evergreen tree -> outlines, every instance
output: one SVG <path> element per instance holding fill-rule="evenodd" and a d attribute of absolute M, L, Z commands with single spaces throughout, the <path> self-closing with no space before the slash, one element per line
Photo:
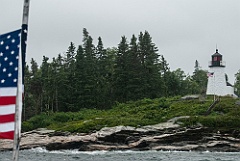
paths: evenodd
<path fill-rule="evenodd" d="M 31 62 L 31 72 L 32 74 L 30 75 L 35 76 L 36 75 L 39 69 L 38 70 L 38 65 L 36 61 L 32 58 L 30 64 Z"/>
<path fill-rule="evenodd" d="M 36 107 L 38 106 L 35 106 L 35 102 L 34 102 L 36 98 L 35 94 L 34 96 L 33 93 L 35 91 L 31 91 L 30 84 L 32 83 L 31 80 L 32 80 L 31 71 L 30 72 L 29 67 L 30 66 L 26 65 L 24 71 L 24 82 L 25 86 L 24 87 L 24 94 L 23 111 L 23 120 L 27 120 L 28 119 L 32 116 L 36 115 L 37 113 L 37 109 Z M 35 62 L 32 58 L 31 62 Z M 36 66 L 38 65 L 36 64 L 35 64 Z M 37 72 L 38 71 L 34 72 L 37 73 Z"/>
<path fill-rule="evenodd" d="M 171 85 L 173 83 L 169 83 L 170 80 L 171 82 L 171 77 L 170 79 L 171 75 L 170 77 L 171 73 L 170 70 L 169 65 L 163 55 L 161 55 L 160 58 L 160 71 L 162 79 L 162 94 L 163 92 L 162 96 L 168 97 L 170 95 Z"/>
<path fill-rule="evenodd" d="M 204 94 L 206 93 L 207 83 L 207 71 L 200 69 L 198 61 L 196 59 L 197 65 L 195 65 L 195 69 L 192 76 L 192 81 L 193 81 L 197 84 L 197 88 L 195 92 L 195 94 Z"/>
<path fill-rule="evenodd" d="M 99 58 L 99 60 L 104 58 L 106 54 L 104 53 L 107 51 L 105 51 L 101 37 L 98 38 L 98 43 L 96 49 L 96 56 L 98 60 Z"/>
<path fill-rule="evenodd" d="M 185 81 L 186 76 L 183 71 L 179 68 L 178 69 L 172 72 L 171 71 L 171 76 L 170 78 L 171 82 L 171 86 L 169 88 L 171 97 L 172 96 L 179 95 L 183 95 L 187 94 L 186 87 L 186 79 Z"/>
<path fill-rule="evenodd" d="M 109 61 L 113 61 L 108 57 L 107 53 L 108 52 L 104 49 L 103 44 L 101 37 L 98 38 L 98 43 L 96 49 L 96 64 L 97 70 L 96 74 L 97 78 L 96 90 L 97 104 L 98 108 L 108 108 L 111 104 L 111 95 L 108 93 L 111 93 L 111 75 L 109 75 L 112 71 L 112 63 Z"/>
<path fill-rule="evenodd" d="M 68 78 L 67 74 L 68 72 L 65 67 L 64 57 L 60 54 L 57 55 L 59 56 L 55 59 L 53 59 L 52 66 L 52 72 L 54 76 L 54 80 L 56 84 L 54 91 L 55 95 L 55 96 L 54 100 L 56 108 L 55 106 L 56 111 L 68 111 L 68 100 L 67 100 L 69 92 L 67 92 L 68 90 Z"/>
<path fill-rule="evenodd" d="M 124 36 L 122 36 L 121 41 L 118 46 L 118 52 L 117 52 L 115 64 L 114 69 L 113 81 L 114 99 L 120 102 L 124 102 L 127 101 L 127 91 L 126 87 L 128 79 L 128 72 L 126 67 L 127 61 L 128 47 L 127 38 Z"/>
<path fill-rule="evenodd" d="M 139 51 L 139 55 L 140 59 L 143 69 L 142 73 L 143 75 L 142 79 L 144 91 L 144 96 L 148 98 L 155 98 L 160 96 L 161 94 L 161 83 L 162 83 L 160 71 L 159 60 L 159 56 L 157 52 L 158 50 L 154 43 L 153 44 L 152 39 L 150 35 L 146 30 L 145 33 L 140 32 L 139 39 L 139 45 L 138 43 Z"/>
<path fill-rule="evenodd" d="M 195 63 L 195 67 L 194 65 L 195 70 L 199 70 L 200 68 L 199 63 L 196 59 Z"/>
<path fill-rule="evenodd" d="M 68 46 L 68 50 L 66 52 L 65 62 L 68 68 L 71 64 L 75 63 L 74 62 L 76 53 L 76 48 L 73 42 L 71 42 L 69 48 Z"/>
<path fill-rule="evenodd" d="M 41 78 L 42 90 L 41 95 L 42 101 L 41 112 L 48 112 L 50 108 L 50 98 L 51 100 L 50 96 L 51 90 L 52 85 L 50 79 L 50 64 L 48 62 L 49 58 L 45 56 L 43 56 L 42 64 L 40 68 L 41 74 Z"/>
<path fill-rule="evenodd" d="M 63 106 L 61 106 L 62 104 L 63 103 L 59 104 L 59 101 L 62 102 L 61 97 L 61 95 L 63 95 L 62 97 L 65 97 L 64 94 L 66 92 L 62 91 L 61 93 L 61 90 L 64 86 L 63 82 L 67 80 L 64 80 L 65 77 L 63 76 L 64 74 L 62 63 L 62 56 L 59 54 L 57 58 L 54 57 L 52 60 L 52 62 L 50 64 L 50 79 L 52 88 L 50 93 L 51 95 L 51 110 L 52 112 L 57 111 L 65 111 Z"/>
<path fill-rule="evenodd" d="M 139 55 L 138 48 L 137 39 L 134 34 L 131 39 L 131 41 L 129 45 L 129 49 L 126 61 L 126 67 L 128 82 L 127 80 L 126 86 L 127 96 L 126 96 L 128 100 L 135 100 L 139 99 L 144 98 L 144 85 L 142 81 L 143 74 L 142 70 L 144 69 L 142 66 Z"/>
<path fill-rule="evenodd" d="M 31 70 L 29 72 L 27 67 L 26 69 L 25 72 L 25 93 L 24 91 L 25 97 L 25 105 L 26 113 L 25 117 L 27 118 L 36 114 L 40 114 L 38 113 L 42 112 L 42 86 L 40 70 L 38 69 L 38 65 L 36 61 L 33 59 L 31 59 L 31 67 L 30 65 Z"/>
<path fill-rule="evenodd" d="M 85 102 L 85 97 L 84 92 L 85 92 L 84 88 L 87 83 L 87 74 L 88 74 L 86 70 L 85 71 L 87 64 L 84 54 L 83 47 L 80 45 L 79 45 L 77 50 L 76 61 L 76 72 L 75 83 L 76 95 L 76 102 L 75 107 L 79 109 L 87 106 Z"/>
<path fill-rule="evenodd" d="M 93 44 L 93 40 L 89 34 L 86 29 L 83 29 L 83 47 L 78 48 L 76 66 L 77 66 L 76 70 L 82 70 L 77 72 L 79 74 L 75 77 L 79 77 L 80 87 L 78 90 L 81 90 L 82 94 L 80 98 L 78 100 L 78 105 L 82 108 L 96 108 L 97 106 L 97 97 L 98 99 L 97 92 L 97 85 L 96 85 L 98 82 L 97 78 L 98 72 L 96 64 L 97 63 L 97 59 L 95 54 L 95 48 Z M 81 65 L 79 64 L 82 63 Z"/>

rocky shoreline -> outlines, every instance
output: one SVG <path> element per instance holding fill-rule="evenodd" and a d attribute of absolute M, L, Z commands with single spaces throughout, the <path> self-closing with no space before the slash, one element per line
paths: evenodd
<path fill-rule="evenodd" d="M 190 151 L 208 151 L 231 152 L 240 152 L 240 132 L 235 130 L 224 132 L 220 131 L 216 132 L 200 125 L 193 127 L 182 127 L 175 121 L 179 118 L 175 118 L 164 123 L 138 128 L 127 126 L 106 127 L 96 132 L 89 134 L 71 134 L 67 132 L 62 132 L 44 129 L 39 129 L 28 132 L 22 133 L 20 149 L 28 149 L 40 147 L 45 148 L 48 150 L 77 149 L 80 151 L 111 150 L 167 150 Z M 13 142 L 9 140 L 0 140 L 0 151 L 12 150 L 12 146 Z"/>

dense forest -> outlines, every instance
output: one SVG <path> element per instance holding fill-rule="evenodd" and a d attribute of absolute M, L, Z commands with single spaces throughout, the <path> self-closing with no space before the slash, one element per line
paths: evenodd
<path fill-rule="evenodd" d="M 93 39 L 84 27 L 83 32 L 82 45 L 75 45 L 72 41 L 65 54 L 60 54 L 51 60 L 47 56 L 43 56 L 42 64 L 39 66 L 35 60 L 31 59 L 30 65 L 26 65 L 25 72 L 25 98 L 23 116 L 24 120 L 28 119 L 33 116 L 43 112 L 47 113 L 52 112 L 75 112 L 84 109 L 89 108 L 102 110 L 111 108 L 117 102 L 123 103 L 130 101 L 134 101 L 146 98 L 154 99 L 154 98 L 178 96 L 189 94 L 205 94 L 207 82 L 207 71 L 201 69 L 197 60 L 193 63 L 194 69 L 192 75 L 187 75 L 179 68 L 171 72 L 169 65 L 163 55 L 158 55 L 158 49 L 152 41 L 152 38 L 148 32 L 140 32 L 138 36 L 132 35 L 129 42 L 125 36 L 122 36 L 120 42 L 117 47 L 105 48 L 102 40 L 99 36 L 97 45 L 93 45 Z M 236 87 L 240 89 L 240 71 L 236 75 Z"/>

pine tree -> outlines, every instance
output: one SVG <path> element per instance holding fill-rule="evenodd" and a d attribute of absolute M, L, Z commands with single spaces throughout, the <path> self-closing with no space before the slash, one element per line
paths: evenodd
<path fill-rule="evenodd" d="M 111 93 L 111 76 L 109 75 L 112 71 L 111 70 L 112 66 L 109 57 L 108 57 L 106 49 L 104 49 L 103 44 L 101 37 L 98 38 L 98 43 L 96 49 L 96 58 L 97 75 L 96 94 L 97 104 L 98 108 L 108 108 L 111 104 L 111 98 L 109 93 Z"/>
<path fill-rule="evenodd" d="M 77 71 L 78 75 L 75 77 L 80 77 L 80 81 L 79 79 L 81 85 L 79 89 L 77 90 L 81 90 L 82 94 L 78 101 L 78 105 L 82 107 L 79 108 L 96 108 L 97 106 L 97 99 L 95 98 L 98 98 L 97 93 L 97 88 L 96 84 L 98 83 L 97 77 L 98 73 L 96 64 L 97 60 L 95 53 L 95 48 L 93 44 L 93 40 L 89 34 L 86 29 L 83 29 L 83 46 L 78 49 L 76 66 L 77 66 L 76 70 L 82 70 L 78 72 Z M 78 64 L 82 62 L 82 65 Z M 80 67 L 81 69 L 78 68 Z"/>
<path fill-rule="evenodd" d="M 65 61 L 64 57 L 60 54 L 58 54 L 58 57 L 53 61 L 52 68 L 53 73 L 56 73 L 55 78 L 54 78 L 56 83 L 55 94 L 55 106 L 56 111 L 69 111 L 68 106 L 68 93 L 69 95 L 68 88 L 68 71 L 65 67 Z"/>
<path fill-rule="evenodd" d="M 57 58 L 54 57 L 52 60 L 52 62 L 50 64 L 50 79 L 52 87 L 51 90 L 51 110 L 52 112 L 57 111 L 65 111 L 63 104 L 63 103 L 60 104 L 59 102 L 64 102 L 61 100 L 61 96 L 62 98 L 66 97 L 64 95 L 65 92 L 60 89 L 64 89 L 65 85 L 62 83 L 66 81 L 66 80 L 64 76 L 63 59 L 61 55 L 59 54 Z"/>
<path fill-rule="evenodd" d="M 160 96 L 161 94 L 161 78 L 159 62 L 159 56 L 157 52 L 158 50 L 154 43 L 153 44 L 152 39 L 150 35 L 146 30 L 145 33 L 140 32 L 139 39 L 139 46 L 138 44 L 139 50 L 139 55 L 140 59 L 143 69 L 142 73 L 143 77 L 142 81 L 144 84 L 143 83 L 144 92 L 144 96 L 148 98 L 155 98 Z"/>
<path fill-rule="evenodd" d="M 33 72 L 29 70 L 29 66 L 27 65 L 26 65 L 24 70 L 24 85 L 25 83 L 24 90 L 24 94 L 23 111 L 23 119 L 24 121 L 37 114 L 37 107 L 35 103 L 36 95 L 34 95 L 34 91 L 31 90 L 31 87 L 32 81 L 31 81 L 33 77 L 31 76 L 31 72 Z M 35 63 L 35 67 L 37 67 L 37 63 L 32 59 L 30 61 Z M 36 68 L 35 73 L 37 73 L 38 68 L 37 70 Z"/>
<path fill-rule="evenodd" d="M 32 58 L 30 64 L 31 62 L 31 67 L 30 65 L 31 70 L 29 72 L 25 71 L 25 96 L 26 104 L 24 105 L 27 112 L 26 113 L 26 118 L 40 113 L 41 111 L 42 113 L 42 84 L 40 70 L 36 61 Z"/>
<path fill-rule="evenodd" d="M 160 62 L 159 67 L 160 65 L 160 71 L 162 79 L 162 94 L 163 92 L 162 96 L 168 97 L 170 94 L 171 87 L 172 81 L 171 83 L 168 81 L 171 81 L 171 74 L 170 70 L 169 65 L 163 55 L 161 55 L 160 58 Z"/>
<path fill-rule="evenodd" d="M 75 105 L 78 110 L 81 108 L 86 108 L 85 97 L 85 88 L 84 88 L 87 83 L 87 74 L 88 74 L 86 70 L 87 63 L 84 54 L 83 47 L 80 45 L 79 45 L 77 50 L 76 61 L 76 69 L 75 84 L 74 88 L 76 89 L 76 103 Z"/>
<path fill-rule="evenodd" d="M 51 89 L 50 72 L 50 64 L 48 62 L 49 58 L 45 56 L 43 56 L 42 64 L 40 68 L 41 74 L 42 94 L 41 92 L 42 96 L 41 95 L 42 99 L 42 103 L 41 112 L 48 112 L 50 109 L 50 102 L 51 100 L 50 95 L 51 91 L 52 87 Z"/>
<path fill-rule="evenodd" d="M 173 95 L 183 95 L 181 96 L 188 94 L 189 94 L 188 91 L 187 87 L 188 83 L 187 76 L 182 69 L 179 68 L 174 71 L 173 72 L 176 78 L 176 93 Z"/>
<path fill-rule="evenodd" d="M 121 40 L 118 46 L 118 52 L 117 52 L 115 64 L 114 69 L 113 81 L 114 99 L 120 102 L 125 102 L 127 99 L 127 91 L 126 87 L 128 79 L 128 72 L 126 67 L 127 61 L 128 47 L 127 38 L 124 36 L 122 36 Z"/>
<path fill-rule="evenodd" d="M 129 45 L 129 49 L 127 57 L 126 66 L 127 71 L 128 71 L 127 75 L 128 79 L 126 87 L 127 95 L 127 99 L 130 100 L 137 100 L 143 98 L 144 98 L 144 90 L 143 86 L 144 86 L 142 81 L 143 73 L 141 72 L 144 68 L 142 67 L 139 55 L 138 48 L 137 39 L 134 34 L 131 39 L 131 41 Z"/>
<path fill-rule="evenodd" d="M 196 82 L 197 86 L 197 88 L 195 92 L 195 94 L 204 94 L 206 93 L 207 83 L 207 71 L 201 69 L 197 60 L 196 59 L 195 65 L 195 69 L 192 76 L 192 81 Z"/>
<path fill-rule="evenodd" d="M 72 64 L 74 64 L 76 52 L 76 48 L 73 42 L 71 42 L 69 48 L 68 46 L 68 50 L 66 52 L 65 62 L 67 67 L 68 67 Z"/>

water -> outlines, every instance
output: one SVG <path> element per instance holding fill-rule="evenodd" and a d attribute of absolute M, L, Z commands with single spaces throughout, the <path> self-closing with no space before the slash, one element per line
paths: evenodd
<path fill-rule="evenodd" d="M 109 151 L 111 152 L 104 151 L 84 152 L 80 152 L 76 150 L 51 151 L 40 148 L 35 149 L 27 150 L 20 151 L 19 161 L 240 161 L 240 152 L 232 152 L 234 153 L 229 152 L 225 153 L 221 152 L 189 152 L 167 151 Z M 0 161 L 11 161 L 12 157 L 12 152 L 0 152 Z"/>

